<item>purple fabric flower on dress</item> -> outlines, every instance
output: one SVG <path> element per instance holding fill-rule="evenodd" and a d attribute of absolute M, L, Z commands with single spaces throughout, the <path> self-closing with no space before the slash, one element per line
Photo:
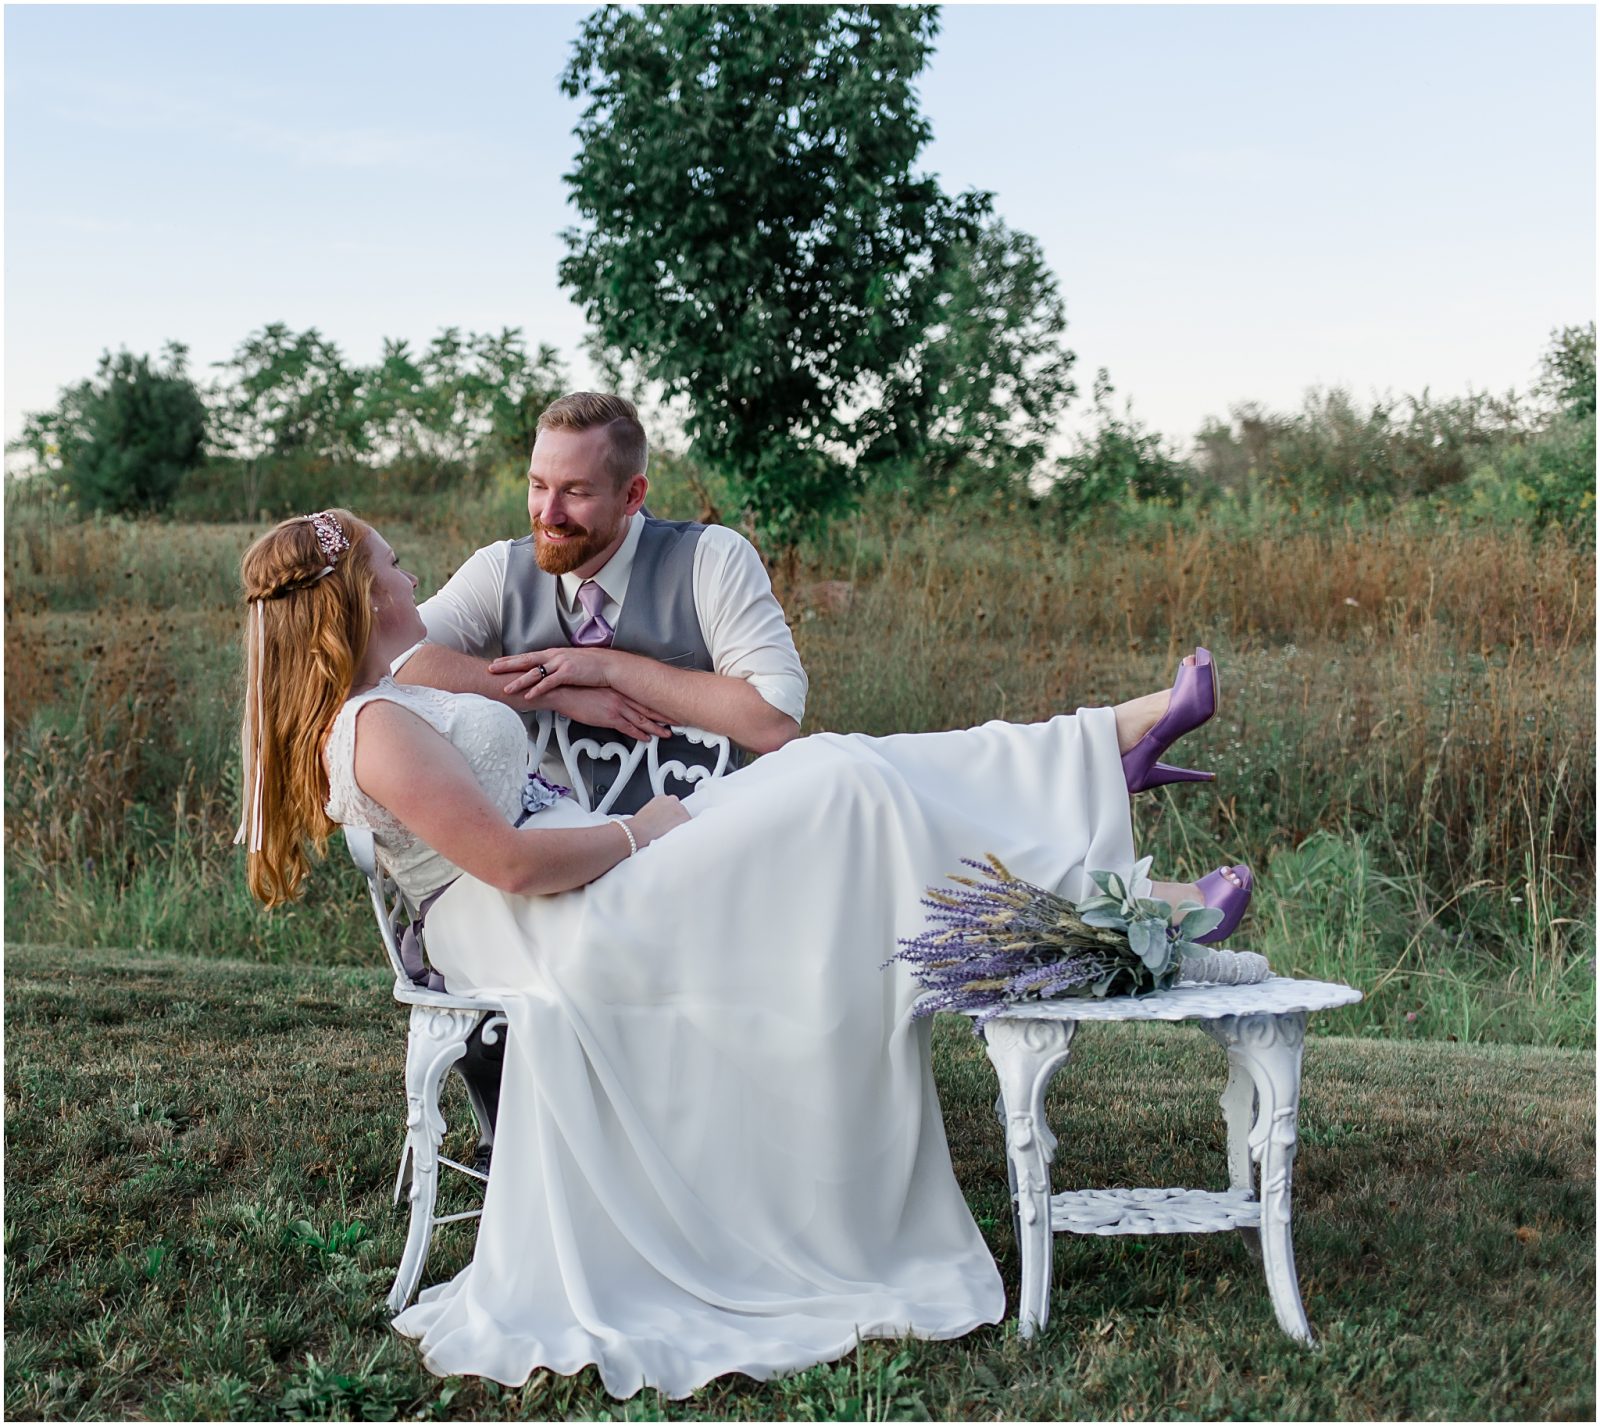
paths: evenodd
<path fill-rule="evenodd" d="M 524 817 L 538 813 L 553 805 L 562 798 L 572 796 L 571 789 L 548 780 L 539 771 L 530 771 L 522 791 L 522 806 Z"/>

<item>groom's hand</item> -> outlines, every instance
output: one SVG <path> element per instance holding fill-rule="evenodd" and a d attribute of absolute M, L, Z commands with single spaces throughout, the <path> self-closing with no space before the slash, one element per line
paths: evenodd
<path fill-rule="evenodd" d="M 609 728 L 640 740 L 670 734 L 671 723 L 658 712 L 610 687 L 617 662 L 630 656 L 606 649 L 564 647 L 503 656 L 490 662 L 489 673 L 493 676 L 515 675 L 503 690 L 507 697 L 519 697 L 533 707 L 548 708 L 592 726 Z"/>
<path fill-rule="evenodd" d="M 509 678 L 495 693 L 513 707 L 555 707 L 550 695 L 581 690 L 614 692 L 662 722 L 724 734 L 742 747 L 757 753 L 775 750 L 798 734 L 797 720 L 768 701 L 754 683 L 741 676 L 676 666 L 644 655 L 612 649 L 561 647 L 497 657 L 487 668 L 489 679 Z"/>
<path fill-rule="evenodd" d="M 487 668 L 492 676 L 515 675 L 503 690 L 508 697 L 520 694 L 532 701 L 534 694 L 567 687 L 607 688 L 611 686 L 613 668 L 620 655 L 609 649 L 563 647 L 502 656 L 493 660 Z"/>
<path fill-rule="evenodd" d="M 542 696 L 535 694 L 528 699 L 534 707 L 546 708 L 583 724 L 611 729 L 629 737 L 642 740 L 670 735 L 671 728 L 666 719 L 614 690 L 570 686 L 550 690 Z"/>

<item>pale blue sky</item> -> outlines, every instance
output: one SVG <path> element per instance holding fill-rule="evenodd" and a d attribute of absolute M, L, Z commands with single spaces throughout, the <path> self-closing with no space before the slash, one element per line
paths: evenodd
<path fill-rule="evenodd" d="M 1185 443 L 1205 417 L 1246 398 L 1291 408 L 1310 384 L 1347 384 L 1357 392 L 1525 388 L 1550 328 L 1593 319 L 1595 304 L 1594 10 L 1587 6 L 946 6 L 937 52 L 920 88 L 935 135 L 924 162 L 949 188 L 988 187 L 1007 222 L 1038 235 L 1064 289 L 1082 390 L 1101 364 L 1146 421 Z M 359 362 L 376 358 L 383 335 L 424 342 L 445 324 L 483 331 L 512 325 L 558 346 L 580 380 L 582 318 L 555 281 L 577 107 L 555 88 L 584 6 L 8 7 L 5 16 L 6 433 L 94 367 L 101 349 L 186 341 L 200 369 L 270 320 L 319 328 Z"/>

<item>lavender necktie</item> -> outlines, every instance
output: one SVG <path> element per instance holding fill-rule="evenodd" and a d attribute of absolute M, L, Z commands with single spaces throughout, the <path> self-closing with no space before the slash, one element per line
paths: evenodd
<path fill-rule="evenodd" d="M 601 614 L 606 598 L 605 590 L 592 581 L 586 581 L 580 585 L 577 596 L 586 616 L 571 636 L 572 645 L 583 647 L 609 647 L 613 642 L 614 630 Z"/>

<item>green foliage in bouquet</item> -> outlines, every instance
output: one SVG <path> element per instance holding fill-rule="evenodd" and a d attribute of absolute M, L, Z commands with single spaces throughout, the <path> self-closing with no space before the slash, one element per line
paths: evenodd
<path fill-rule="evenodd" d="M 1164 976 L 1186 957 L 1207 955 L 1207 949 L 1197 939 L 1215 929 L 1223 920 L 1223 911 L 1192 901 L 1180 901 L 1175 920 L 1171 904 L 1155 898 L 1135 898 L 1121 878 L 1115 872 L 1090 872 L 1090 879 L 1102 893 L 1077 903 L 1076 914 L 1089 926 L 1120 931 L 1127 937 L 1130 950 L 1152 976 Z M 1136 882 L 1146 877 L 1153 858 L 1146 857 L 1135 866 L 1131 880 Z"/>

